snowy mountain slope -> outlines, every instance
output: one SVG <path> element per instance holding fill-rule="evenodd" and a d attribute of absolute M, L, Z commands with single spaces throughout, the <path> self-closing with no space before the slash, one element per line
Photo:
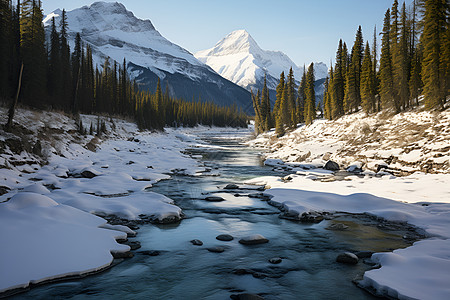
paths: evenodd
<path fill-rule="evenodd" d="M 262 50 L 248 32 L 244 30 L 236 30 L 217 43 L 213 48 L 197 52 L 194 56 L 199 60 L 207 64 L 222 76 L 247 89 L 261 89 L 265 72 L 268 78 L 268 88 L 275 91 L 280 74 L 284 71 L 286 75 L 292 66 L 296 80 L 300 80 L 303 73 L 303 67 L 299 67 L 285 54 L 279 51 L 272 51 Z M 316 63 L 315 68 L 316 80 L 327 77 L 327 66 L 323 63 Z"/>
<path fill-rule="evenodd" d="M 212 100 L 221 105 L 231 104 L 235 102 L 240 106 L 246 107 L 250 99 L 248 92 L 220 77 L 210 68 L 198 60 L 188 51 L 164 38 L 155 28 L 150 20 L 142 20 L 136 17 L 120 3 L 95 2 L 91 6 L 86 6 L 67 12 L 67 18 L 69 26 L 69 40 L 73 43 L 76 33 L 80 33 L 83 42 L 92 45 L 95 63 L 101 65 L 107 56 L 121 64 L 124 58 L 133 65 L 129 70 L 131 75 L 137 79 L 142 88 L 153 90 L 156 86 L 156 81 L 159 76 L 164 86 L 167 82 L 173 96 L 189 99 L 200 96 L 205 100 Z M 62 10 L 55 10 L 44 19 L 44 24 L 49 30 L 52 16 L 58 25 Z M 189 94 L 175 87 L 180 85 L 175 83 L 181 79 L 185 83 L 193 83 L 195 88 L 190 90 Z"/>

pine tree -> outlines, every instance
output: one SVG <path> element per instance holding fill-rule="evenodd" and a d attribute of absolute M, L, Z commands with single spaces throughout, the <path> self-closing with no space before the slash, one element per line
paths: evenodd
<path fill-rule="evenodd" d="M 378 53 L 377 32 L 375 25 L 374 29 L 373 40 L 373 47 L 372 51 L 373 63 L 372 62 L 373 70 L 374 82 L 375 100 L 375 108 L 374 106 L 375 111 L 379 111 L 381 107 L 380 100 L 379 102 L 379 97 L 377 96 L 379 89 L 379 84 L 377 68 L 378 66 L 378 58 L 377 60 L 378 54 Z"/>
<path fill-rule="evenodd" d="M 329 98 L 329 77 L 327 76 L 324 84 L 324 88 L 323 105 L 323 117 L 327 119 L 330 119 L 331 115 L 331 110 Z"/>
<path fill-rule="evenodd" d="M 270 103 L 269 92 L 267 87 L 266 76 L 265 74 L 264 79 L 264 83 L 262 93 L 261 107 L 260 116 L 263 126 L 262 126 L 264 131 L 269 131 L 272 127 L 272 120 Z"/>
<path fill-rule="evenodd" d="M 393 77 L 392 64 L 390 33 L 390 10 L 388 9 L 385 15 L 382 35 L 382 43 L 379 74 L 380 78 L 380 91 L 382 108 L 385 109 L 390 108 L 394 108 L 394 96 Z"/>
<path fill-rule="evenodd" d="M 375 111 L 375 77 L 373 72 L 372 59 L 370 49 L 368 41 L 366 44 L 363 62 L 362 66 L 361 81 L 361 87 L 360 91 L 363 110 L 368 114 Z"/>
<path fill-rule="evenodd" d="M 61 16 L 60 23 L 60 43 L 61 63 L 61 67 L 62 73 L 60 74 L 61 78 L 62 98 L 60 99 L 63 107 L 67 110 L 73 109 L 73 92 L 72 87 L 73 87 L 71 74 L 70 55 L 70 50 L 67 38 L 68 33 L 68 29 L 67 16 L 66 11 L 63 9 Z"/>
<path fill-rule="evenodd" d="M 306 97 L 305 93 L 306 87 L 306 68 L 304 64 L 303 68 L 303 72 L 301 80 L 298 88 L 297 103 L 297 110 L 296 108 L 297 114 L 297 119 L 299 123 L 304 123 L 304 106 Z"/>
<path fill-rule="evenodd" d="M 336 56 L 336 60 L 334 73 L 333 80 L 333 86 L 332 84 L 333 90 L 331 100 L 331 104 L 332 118 L 336 119 L 343 115 L 343 109 L 344 91 L 345 85 L 344 76 L 346 69 L 345 63 L 346 61 L 342 40 L 340 40 Z"/>
<path fill-rule="evenodd" d="M 47 85 L 48 93 L 51 99 L 51 104 L 56 107 L 58 103 L 57 101 L 61 96 L 61 77 L 60 75 L 62 71 L 61 69 L 60 50 L 60 42 L 59 35 L 56 29 L 55 20 L 56 19 L 52 18 L 51 32 L 50 37 L 50 46 L 48 76 L 48 80 Z"/>
<path fill-rule="evenodd" d="M 314 84 L 315 80 L 314 71 L 314 63 L 311 63 L 309 67 L 308 66 L 307 76 L 306 87 L 305 94 L 306 92 L 305 111 L 304 109 L 305 114 L 304 119 L 305 117 L 305 123 L 307 124 L 311 124 L 316 117 L 315 95 Z"/>
<path fill-rule="evenodd" d="M 251 96 L 253 107 L 255 114 L 255 130 L 256 134 L 260 134 L 262 132 L 261 128 L 264 127 L 260 124 L 264 121 L 261 118 L 261 110 L 260 103 L 258 97 L 258 96 L 253 93 L 253 90 L 251 90 Z M 258 90 L 258 94 L 259 96 L 259 92 Z"/>
<path fill-rule="evenodd" d="M 410 70 L 409 71 L 410 65 L 409 64 L 410 60 L 409 55 L 409 49 L 408 40 L 410 35 L 407 22 L 406 9 L 405 3 L 404 2 L 401 11 L 400 34 L 399 41 L 396 47 L 393 65 L 394 76 L 393 77 L 394 80 L 396 108 L 398 112 L 402 108 L 404 109 L 409 106 L 409 85 L 408 85 Z"/>
<path fill-rule="evenodd" d="M 423 86 L 421 78 L 422 55 L 422 52 L 419 47 L 414 50 L 414 54 L 412 58 L 411 65 L 411 71 L 409 83 L 410 91 L 410 95 L 415 105 L 419 106 L 419 102 L 418 100 Z"/>
<path fill-rule="evenodd" d="M 358 111 L 358 108 L 361 102 L 360 93 L 360 82 L 362 61 L 364 48 L 363 47 L 363 43 L 362 30 L 360 25 L 356 34 L 354 45 L 351 52 L 351 59 L 347 71 L 346 83 L 345 88 L 344 107 L 345 111 L 349 112 Z"/>
<path fill-rule="evenodd" d="M 42 106 L 46 95 L 45 95 L 46 75 L 47 57 L 44 46 L 45 38 L 44 29 L 42 23 L 43 15 L 40 1 L 24 0 L 21 5 L 20 20 L 20 53 L 24 66 L 23 81 L 23 85 L 21 94 L 25 103 L 34 106 Z"/>
<path fill-rule="evenodd" d="M 449 63 L 449 35 L 448 30 L 449 25 L 448 21 L 449 7 L 448 3 L 444 0 L 425 0 L 424 28 L 421 40 L 423 47 L 422 80 L 424 85 L 423 92 L 425 99 L 425 105 L 427 109 L 439 109 L 443 108 L 446 98 L 449 93 L 448 87 Z"/>
<path fill-rule="evenodd" d="M 1 0 L 0 3 L 0 63 L 0 98 L 4 97 L 8 99 L 11 95 L 12 88 L 10 84 L 8 76 L 9 68 L 9 62 L 12 60 L 10 48 L 14 46 L 11 39 L 12 33 L 12 14 L 12 6 L 10 0 Z"/>
<path fill-rule="evenodd" d="M 287 90 L 287 103 L 286 108 L 287 106 L 287 111 L 286 124 L 291 128 L 295 128 L 298 122 L 296 109 L 297 109 L 295 92 L 296 88 L 294 76 L 292 67 L 291 67 L 288 75 Z"/>
<path fill-rule="evenodd" d="M 276 119 L 276 115 L 278 115 L 280 111 L 280 107 L 283 91 L 285 84 L 285 76 L 283 71 L 280 75 L 279 84 L 277 85 L 276 92 L 276 100 L 275 105 L 273 110 L 273 114 Z"/>
<path fill-rule="evenodd" d="M 76 34 L 74 51 L 72 55 L 72 70 L 71 72 L 73 76 L 72 88 L 73 100 L 72 108 L 74 112 L 77 112 L 79 108 L 79 94 L 78 92 L 81 79 L 81 75 L 82 61 L 81 59 L 82 53 L 81 37 L 79 33 Z"/>
<path fill-rule="evenodd" d="M 332 105 L 334 90 L 334 72 L 332 64 L 330 62 L 331 67 L 330 68 L 329 75 L 327 79 L 329 78 L 327 86 L 326 93 L 327 102 L 324 101 L 324 117 L 330 120 L 334 119 L 333 118 Z"/>

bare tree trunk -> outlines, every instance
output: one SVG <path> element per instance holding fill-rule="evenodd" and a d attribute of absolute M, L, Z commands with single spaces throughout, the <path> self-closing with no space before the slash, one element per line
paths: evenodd
<path fill-rule="evenodd" d="M 15 114 L 15 110 L 18 100 L 20 92 L 22 80 L 23 69 L 24 67 L 23 62 L 22 62 L 20 71 L 19 76 L 19 78 L 17 90 L 15 98 L 11 105 L 11 106 L 8 112 L 8 120 L 6 124 L 5 123 L 5 128 L 8 132 L 12 127 L 14 114 Z"/>

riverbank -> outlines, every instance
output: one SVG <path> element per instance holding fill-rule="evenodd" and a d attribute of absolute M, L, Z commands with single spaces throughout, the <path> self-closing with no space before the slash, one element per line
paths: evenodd
<path fill-rule="evenodd" d="M 199 175 L 205 170 L 195 159 L 183 153 L 189 145 L 201 143 L 186 131 L 169 129 L 164 132 L 139 132 L 134 123 L 119 119 L 82 115 L 80 119 L 85 126 L 103 122 L 106 129 L 101 135 L 80 134 L 79 123 L 64 114 L 18 109 L 15 120 L 16 126 L 12 133 L 1 131 L 0 178 L 1 192 L 0 201 L 0 234 L 5 242 L 0 249 L 0 293 L 25 289 L 29 286 L 62 278 L 72 278 L 103 270 L 112 264 L 114 257 L 129 257 L 130 246 L 117 243 L 136 233 L 127 227 L 106 225 L 107 221 L 99 216 L 115 215 L 126 225 L 134 221 L 163 223 L 179 221 L 183 216 L 181 209 L 173 204 L 173 200 L 162 195 L 148 190 L 155 182 L 171 178 L 171 174 Z M 5 123 L 6 109 L 2 108 L 0 123 Z"/>
<path fill-rule="evenodd" d="M 448 231 L 450 224 L 450 192 L 448 186 L 450 182 L 449 166 L 450 148 L 449 140 L 450 128 L 450 114 L 448 110 L 440 113 L 408 112 L 399 114 L 390 120 L 384 119 L 381 114 L 366 118 L 360 113 L 347 116 L 335 121 L 318 120 L 308 126 L 302 126 L 278 140 L 272 132 L 260 135 L 247 144 L 266 149 L 266 164 L 279 172 L 280 176 L 263 177 L 245 182 L 249 184 L 265 184 L 268 189 L 265 193 L 272 196 L 271 203 L 280 208 L 291 218 L 298 220 L 319 217 L 325 213 L 343 212 L 355 214 L 368 214 L 384 220 L 401 224 L 411 224 L 423 229 L 427 238 L 407 248 L 390 252 L 373 254 L 371 260 L 381 268 L 367 271 L 357 284 L 379 296 L 406 299 L 449 299 L 450 290 L 445 282 L 450 282 L 450 235 Z"/>

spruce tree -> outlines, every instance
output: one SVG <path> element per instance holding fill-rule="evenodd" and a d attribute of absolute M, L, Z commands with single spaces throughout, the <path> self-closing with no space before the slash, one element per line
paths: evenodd
<path fill-rule="evenodd" d="M 362 67 L 361 80 L 361 87 L 360 91 L 361 97 L 361 102 L 363 110 L 368 114 L 375 111 L 375 77 L 373 72 L 372 59 L 369 44 L 367 40 Z"/>
<path fill-rule="evenodd" d="M 449 12 L 449 4 L 444 0 L 425 0 L 424 27 L 421 39 L 423 46 L 422 79 L 424 85 L 423 92 L 425 99 L 425 105 L 427 109 L 442 109 L 445 103 L 446 97 L 449 93 L 448 87 L 449 63 L 449 47 L 448 29 L 449 25 L 447 17 Z"/>
<path fill-rule="evenodd" d="M 306 85 L 306 89 L 305 91 L 306 97 L 304 114 L 305 122 L 307 125 L 311 124 L 316 117 L 315 91 L 314 88 L 315 77 L 314 74 L 314 63 L 311 63 L 309 67 L 308 66 Z"/>
<path fill-rule="evenodd" d="M 60 99 L 63 107 L 67 110 L 73 109 L 73 92 L 72 88 L 73 86 L 71 72 L 72 71 L 70 61 L 70 50 L 68 42 L 68 28 L 67 15 L 65 10 L 63 9 L 61 16 L 60 23 L 60 43 L 61 63 L 61 67 L 62 73 L 60 74 L 61 78 L 62 98 Z"/>
<path fill-rule="evenodd" d="M 296 108 L 297 114 L 297 119 L 299 123 L 304 123 L 304 106 L 306 97 L 305 93 L 306 87 L 306 68 L 304 64 L 303 68 L 303 72 L 301 80 L 298 88 L 297 103 L 297 110 Z"/>
<path fill-rule="evenodd" d="M 345 54 L 343 50 L 343 45 L 342 40 L 340 40 L 336 56 L 336 60 L 334 73 L 333 80 L 333 86 L 332 84 L 333 89 L 331 101 L 332 118 L 336 119 L 343 115 L 343 111 L 344 89 L 345 88 L 344 73 L 346 72 L 345 61 L 346 61 Z"/>
<path fill-rule="evenodd" d="M 395 96 L 396 108 L 398 112 L 402 108 L 404 109 L 409 106 L 409 83 L 408 85 L 410 71 L 409 68 L 410 68 L 409 61 L 410 63 L 409 52 L 409 46 L 408 41 L 410 35 L 407 22 L 406 9 L 405 2 L 403 4 L 401 12 L 400 31 L 399 40 L 396 49 L 393 63 Z"/>
<path fill-rule="evenodd" d="M 288 116 L 286 117 L 286 121 L 287 125 L 291 128 L 295 128 L 298 122 L 296 109 L 297 109 L 295 92 L 296 88 L 294 76 L 292 67 L 291 67 L 288 75 L 287 90 L 287 103 L 286 108 L 287 106 L 287 112 Z"/>
<path fill-rule="evenodd" d="M 279 114 L 280 110 L 281 103 L 283 91 L 285 84 L 285 76 L 283 71 L 280 75 L 279 83 L 276 88 L 276 100 L 275 105 L 273 110 L 273 114 L 275 118 Z"/>
<path fill-rule="evenodd" d="M 268 131 L 273 127 L 272 120 L 270 103 L 269 92 L 267 87 L 266 74 L 264 77 L 264 81 L 262 93 L 261 108 L 260 117 L 263 125 L 263 129 L 264 131 Z"/>
<path fill-rule="evenodd" d="M 392 63 L 390 35 L 390 10 L 388 9 L 385 15 L 382 35 L 382 43 L 379 74 L 380 78 L 380 92 L 382 108 L 385 109 L 390 108 L 394 108 L 394 93 L 393 78 Z"/>

